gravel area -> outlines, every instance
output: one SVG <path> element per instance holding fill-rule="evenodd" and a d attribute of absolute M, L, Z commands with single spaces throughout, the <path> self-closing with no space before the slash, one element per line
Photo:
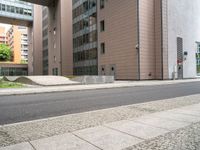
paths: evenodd
<path fill-rule="evenodd" d="M 87 128 L 105 124 L 108 123 L 127 119 L 139 117 L 148 114 L 156 112 L 185 106 L 200 103 L 200 95 L 193 95 L 191 96 L 182 97 L 176 98 L 163 100 L 152 102 L 140 104 L 125 106 L 108 109 L 95 111 L 69 115 L 40 120 L 23 123 L 8 125 L 0 127 L 0 146 L 6 146 L 15 144 L 23 142 L 35 140 L 48 137 L 65 133 Z"/>
<path fill-rule="evenodd" d="M 195 123 L 197 124 L 192 124 L 192 125 L 182 129 L 177 130 L 177 131 L 166 134 L 150 140 L 148 140 L 132 147 L 125 149 L 126 150 L 200 150 L 200 123 Z"/>

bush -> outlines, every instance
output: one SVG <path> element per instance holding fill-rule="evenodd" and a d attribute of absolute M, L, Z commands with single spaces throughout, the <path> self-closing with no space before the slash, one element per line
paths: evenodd
<path fill-rule="evenodd" d="M 11 49 L 5 44 L 0 44 L 0 61 L 7 61 L 11 59 Z"/>

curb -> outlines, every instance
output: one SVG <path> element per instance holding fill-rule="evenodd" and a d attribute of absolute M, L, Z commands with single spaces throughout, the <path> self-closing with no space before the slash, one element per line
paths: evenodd
<path fill-rule="evenodd" d="M 55 86 L 36 88 L 32 88 L 32 90 L 35 90 L 37 89 L 42 91 L 28 91 L 20 92 L 24 90 L 31 90 L 30 88 L 23 88 L 19 89 L 20 91 L 14 91 L 8 92 L 0 93 L 0 96 L 7 96 L 24 95 L 37 94 L 54 93 L 68 92 L 79 91 L 95 90 L 112 89 L 121 88 L 138 87 L 158 86 L 170 85 L 177 84 L 191 83 L 196 82 L 200 82 L 200 80 L 189 80 L 183 81 L 185 80 L 181 80 L 177 82 L 170 81 L 172 82 L 161 83 L 149 84 L 147 83 L 146 85 L 145 83 L 141 84 L 126 83 L 122 83 L 122 85 L 120 85 L 120 83 L 117 85 L 115 84 L 111 86 L 107 86 L 107 87 L 105 86 L 110 84 L 101 84 L 95 85 L 99 87 L 89 87 L 94 85 L 81 85 L 84 87 L 78 87 L 78 89 L 60 89 L 59 91 L 59 88 L 67 87 L 66 88 L 78 86 L 79 85 L 63 86 Z M 58 89 L 50 89 L 52 88 L 56 88 L 57 87 Z M 5 90 L 9 90 L 11 89 L 7 89 Z M 41 90 L 46 89 L 43 91 Z M 104 85 L 103 87 L 101 86 Z M 125 84 L 127 85 L 124 85 Z M 1 92 L 1 89 L 0 91 Z"/>

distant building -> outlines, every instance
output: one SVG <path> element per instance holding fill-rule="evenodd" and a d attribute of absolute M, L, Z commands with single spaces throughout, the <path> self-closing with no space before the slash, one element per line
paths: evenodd
<path fill-rule="evenodd" d="M 0 76 L 22 76 L 20 75 L 27 76 L 28 74 L 28 65 L 26 64 L 18 64 L 8 63 L 4 63 L 0 62 Z"/>
<path fill-rule="evenodd" d="M 7 33 L 8 45 L 11 49 L 13 53 L 13 63 L 19 64 L 22 63 L 28 63 L 28 40 L 27 29 L 26 27 L 18 26 L 12 26 L 8 31 Z"/>
<path fill-rule="evenodd" d="M 7 39 L 6 34 L 5 27 L 0 27 L 0 44 L 7 44 Z"/>

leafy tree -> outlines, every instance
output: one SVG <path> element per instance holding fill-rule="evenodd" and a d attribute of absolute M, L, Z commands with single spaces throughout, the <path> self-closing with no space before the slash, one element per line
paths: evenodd
<path fill-rule="evenodd" d="M 6 61 L 10 60 L 11 56 L 11 49 L 5 44 L 0 44 L 0 61 Z"/>

